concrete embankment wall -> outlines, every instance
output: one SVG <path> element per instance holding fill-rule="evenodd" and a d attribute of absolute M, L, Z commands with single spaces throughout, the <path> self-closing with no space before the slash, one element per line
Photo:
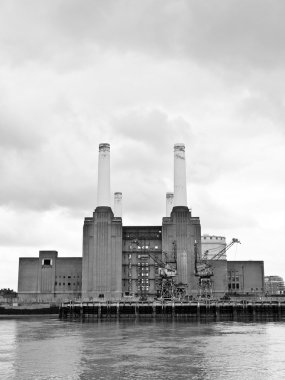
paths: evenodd
<path fill-rule="evenodd" d="M 58 315 L 59 313 L 59 306 L 55 305 L 45 304 L 34 304 L 30 305 L 23 305 L 19 306 L 5 305 L 0 305 L 0 316 L 3 315 L 38 315 L 42 314 L 46 315 L 53 314 Z"/>

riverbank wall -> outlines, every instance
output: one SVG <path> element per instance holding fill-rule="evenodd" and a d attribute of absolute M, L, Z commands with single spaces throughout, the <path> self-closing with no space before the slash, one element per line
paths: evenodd
<path fill-rule="evenodd" d="M 42 304 L 41 304 L 19 305 L 15 306 L 7 304 L 5 305 L 0 305 L 0 316 L 15 315 L 59 315 L 60 305 Z"/>
<path fill-rule="evenodd" d="M 139 318 L 140 319 L 184 319 L 221 321 L 228 320 L 244 320 L 242 319 L 253 320 L 263 319 L 280 320 L 285 319 L 285 302 L 250 302 L 246 301 L 238 302 L 220 302 L 222 301 L 212 302 L 118 302 L 114 303 L 110 302 L 101 302 L 63 303 L 59 310 L 59 316 L 61 319 L 82 320 L 129 319 Z"/>

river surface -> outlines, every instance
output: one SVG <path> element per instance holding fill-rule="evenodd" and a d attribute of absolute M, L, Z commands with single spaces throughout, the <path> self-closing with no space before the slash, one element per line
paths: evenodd
<path fill-rule="evenodd" d="M 209 323 L 157 321 L 110 321 L 86 323 L 66 321 L 61 321 L 56 318 L 39 317 L 35 318 L 23 317 L 19 318 L 0 318 L 0 379 L 38 380 L 47 379 L 161 379 L 259 379 L 285 379 L 285 322 L 266 322 L 262 323 L 226 322 Z"/>

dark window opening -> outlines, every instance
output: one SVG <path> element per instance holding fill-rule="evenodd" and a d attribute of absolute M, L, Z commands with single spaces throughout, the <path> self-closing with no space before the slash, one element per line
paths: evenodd
<path fill-rule="evenodd" d="M 99 294 L 99 298 L 104 298 L 104 294 Z"/>
<path fill-rule="evenodd" d="M 68 286 L 72 285 L 70 284 L 72 283 L 68 283 Z"/>
<path fill-rule="evenodd" d="M 51 266 L 52 264 L 52 260 L 50 259 L 43 259 L 43 265 L 46 266 Z"/>

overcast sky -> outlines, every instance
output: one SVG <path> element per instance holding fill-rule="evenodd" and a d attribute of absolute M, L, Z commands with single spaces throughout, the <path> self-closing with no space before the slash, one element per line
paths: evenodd
<path fill-rule="evenodd" d="M 192 216 L 200 216 L 202 232 L 225 236 L 228 242 L 235 236 L 243 243 L 228 250 L 228 258 L 238 260 L 265 260 L 265 275 L 285 275 L 285 258 L 283 241 L 285 228 L 285 107 L 285 1 L 181 0 L 100 0 L 56 0 L 50 1 L 28 0 L 0 0 L 0 286 L 17 289 L 18 257 L 38 256 L 39 250 L 50 249 L 58 250 L 60 256 L 82 256 L 82 229 L 84 217 L 91 216 L 96 206 L 97 186 L 98 145 L 102 142 L 111 143 L 111 191 L 123 191 L 123 225 L 159 225 L 165 213 L 165 192 L 173 190 L 173 144 L 182 141 L 186 147 L 188 205 L 192 210 Z"/>

